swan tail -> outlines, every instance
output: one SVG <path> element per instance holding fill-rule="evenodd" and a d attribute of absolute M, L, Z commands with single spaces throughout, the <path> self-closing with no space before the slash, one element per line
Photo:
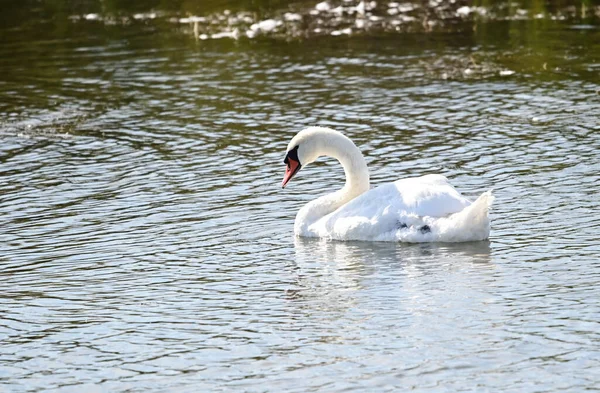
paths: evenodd
<path fill-rule="evenodd" d="M 488 214 L 489 210 L 495 199 L 491 189 L 480 195 L 473 203 L 465 208 L 461 211 L 449 216 L 444 229 L 453 234 L 451 241 L 478 241 L 488 239 L 490 230 L 490 223 Z"/>
<path fill-rule="evenodd" d="M 479 220 L 484 219 L 489 222 L 488 215 L 489 209 L 493 203 L 495 198 L 492 193 L 492 189 L 483 193 L 469 206 L 464 210 L 468 210 L 468 215 L 474 220 Z"/>

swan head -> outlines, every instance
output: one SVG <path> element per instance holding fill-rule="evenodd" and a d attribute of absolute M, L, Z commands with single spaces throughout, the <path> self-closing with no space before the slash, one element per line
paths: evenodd
<path fill-rule="evenodd" d="M 323 155 L 323 137 L 327 137 L 329 133 L 341 134 L 334 130 L 322 127 L 309 127 L 299 132 L 288 144 L 286 155 L 284 161 L 286 165 L 286 171 L 282 183 L 282 188 L 285 188 L 286 184 L 296 175 L 301 168 L 315 161 L 319 156 Z"/>
<path fill-rule="evenodd" d="M 302 165 L 298 155 L 299 146 L 298 145 L 291 149 L 287 151 L 284 161 L 284 164 L 286 164 L 286 170 L 282 184 L 282 188 L 285 188 L 286 184 L 294 177 L 297 172 L 301 169 Z"/>

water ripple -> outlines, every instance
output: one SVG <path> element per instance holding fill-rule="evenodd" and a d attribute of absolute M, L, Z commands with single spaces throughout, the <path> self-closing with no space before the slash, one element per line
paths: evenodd
<path fill-rule="evenodd" d="M 470 46 L 437 48 L 435 42 L 403 47 L 382 40 L 381 47 L 304 43 L 300 49 L 281 43 L 232 48 L 229 44 L 195 47 L 180 39 L 162 48 L 152 37 L 142 35 L 101 45 L 93 39 L 41 42 L 16 53 L 20 60 L 3 63 L 7 83 L 0 84 L 1 103 L 0 143 L 0 274 L 3 281 L 0 300 L 0 385 L 11 391 L 234 391 L 380 391 L 393 390 L 438 391 L 443 384 L 448 390 L 532 391 L 579 391 L 596 388 L 599 365 L 598 306 L 600 273 L 596 192 L 600 170 L 597 82 L 559 73 L 552 78 L 520 75 L 509 80 L 485 69 L 504 69 L 502 49 L 481 51 L 480 73 L 442 76 L 449 64 L 463 66 L 473 60 Z M 375 185 L 406 176 L 442 172 L 469 198 L 491 188 L 496 196 L 490 242 L 455 245 L 419 245 L 329 242 L 292 238 L 294 213 L 306 202 L 343 184 L 343 170 L 330 159 L 305 168 L 288 188 L 281 190 L 282 160 L 288 140 L 302 127 L 314 124 L 336 127 L 352 137 L 365 153 Z M 39 47 L 56 48 L 56 55 L 40 56 Z M 7 43 L 0 53 L 16 49 Z M 33 66 L 15 69 L 29 60 Z"/>

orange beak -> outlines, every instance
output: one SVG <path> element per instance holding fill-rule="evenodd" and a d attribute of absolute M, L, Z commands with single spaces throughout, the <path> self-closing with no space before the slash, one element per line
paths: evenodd
<path fill-rule="evenodd" d="M 285 174 L 282 183 L 282 188 L 285 188 L 286 185 L 294 176 L 301 168 L 301 166 L 299 162 L 288 156 L 286 159 L 286 163 L 287 165 Z"/>

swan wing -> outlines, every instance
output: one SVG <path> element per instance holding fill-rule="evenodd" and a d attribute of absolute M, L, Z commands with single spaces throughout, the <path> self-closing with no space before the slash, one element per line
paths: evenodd
<path fill-rule="evenodd" d="M 446 177 L 441 175 L 427 175 L 421 177 L 402 179 L 393 183 L 395 187 L 395 195 L 390 195 L 389 202 L 393 204 L 396 208 L 419 216 L 438 217 L 442 217 L 462 210 L 472 203 L 460 194 L 448 181 Z"/>
<path fill-rule="evenodd" d="M 382 185 L 366 192 L 339 208 L 331 214 L 339 217 L 358 216 L 375 217 L 384 211 L 392 209 L 398 212 L 420 216 L 441 217 L 458 212 L 472 203 L 460 194 L 448 181 L 443 175 L 429 175 L 420 177 L 404 179 Z"/>
<path fill-rule="evenodd" d="M 347 237 L 342 234 L 361 233 L 367 237 L 391 230 L 402 225 L 420 225 L 424 216 L 433 218 L 444 217 L 462 210 L 472 203 L 464 197 L 441 175 L 429 175 L 420 177 L 404 179 L 381 185 L 362 194 L 311 225 L 310 230 L 319 236 Z"/>

